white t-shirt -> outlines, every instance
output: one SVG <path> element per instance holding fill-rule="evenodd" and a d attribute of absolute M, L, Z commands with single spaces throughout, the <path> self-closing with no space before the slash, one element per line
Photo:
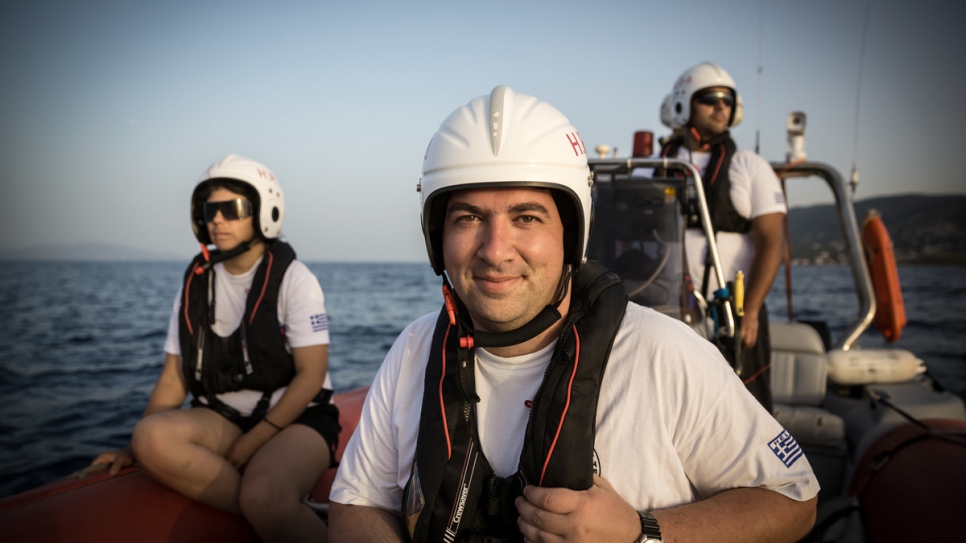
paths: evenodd
<path fill-rule="evenodd" d="M 324 302 L 324 295 L 316 277 L 300 260 L 294 260 L 286 271 L 281 282 L 277 308 L 279 323 L 284 329 L 288 349 L 329 343 L 328 320 Z M 228 337 L 239 327 L 245 309 L 248 293 L 258 268 L 262 260 L 260 258 L 247 272 L 237 275 L 228 274 L 222 263 L 215 264 L 215 322 L 211 329 L 221 337 Z M 239 411 L 244 416 L 249 416 L 262 395 L 260 391 L 242 390 L 218 395 L 220 400 Z M 179 314 L 183 292 L 180 288 L 173 305 L 165 347 L 167 353 L 181 356 L 179 336 Z M 271 405 L 275 405 L 286 389 L 282 387 L 273 393 Z M 333 389 L 327 372 L 324 385 L 328 389 Z"/>
<path fill-rule="evenodd" d="M 738 214 L 749 220 L 771 213 L 787 213 L 784 195 L 779 181 L 769 163 L 758 155 L 750 151 L 738 149 L 733 156 L 729 167 L 730 191 L 731 200 Z M 725 280 L 732 280 L 738 270 L 748 274 L 754 253 L 754 244 L 750 233 L 718 232 L 715 238 Z M 702 230 L 695 228 L 686 230 L 685 245 L 691 278 L 697 292 L 701 291 L 705 267 L 707 240 Z M 711 152 L 691 151 L 683 146 L 678 150 L 677 158 L 690 162 L 697 168 L 703 180 L 706 176 L 706 170 L 711 158 Z M 719 288 L 715 273 L 709 275 L 708 300 L 712 299 L 714 291 Z"/>
<path fill-rule="evenodd" d="M 698 337 L 689 327 L 653 310 L 630 303 L 621 324 L 602 383 L 597 412 L 595 455 L 598 471 L 626 501 L 639 510 L 664 508 L 693 502 L 736 487 L 764 487 L 801 502 L 815 496 L 820 488 L 801 449 L 779 423 L 750 395 L 714 346 Z M 403 491 L 411 471 L 420 417 L 425 369 L 437 315 L 429 314 L 414 322 L 398 337 L 375 378 L 363 408 L 359 425 L 349 442 L 329 498 L 334 502 L 375 507 L 399 513 Z M 520 454 L 528 410 L 526 401 L 534 396 L 553 348 L 522 357 L 500 358 L 487 353 L 477 357 L 476 384 L 480 397 L 479 412 L 486 414 L 479 427 L 482 448 L 499 476 L 513 473 Z M 500 456 L 500 449 L 512 452 Z"/>

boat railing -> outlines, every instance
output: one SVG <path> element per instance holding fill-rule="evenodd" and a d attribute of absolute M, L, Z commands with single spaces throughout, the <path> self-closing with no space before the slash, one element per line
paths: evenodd
<path fill-rule="evenodd" d="M 834 346 L 846 351 L 853 347 L 862 333 L 866 330 L 873 320 L 876 310 L 875 297 L 860 236 L 860 230 L 855 214 L 850 191 L 841 175 L 833 168 L 827 164 L 818 162 L 804 162 L 795 164 L 772 162 L 771 167 L 784 178 L 797 178 L 818 177 L 824 180 L 830 188 L 833 194 L 843 236 L 850 258 L 852 275 L 859 304 L 859 310 L 856 318 L 843 335 L 835 342 Z"/>

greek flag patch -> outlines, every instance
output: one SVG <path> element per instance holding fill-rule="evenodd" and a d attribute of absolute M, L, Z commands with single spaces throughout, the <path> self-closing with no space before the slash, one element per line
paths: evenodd
<path fill-rule="evenodd" d="M 312 332 L 319 332 L 328 329 L 328 325 L 327 314 L 324 313 L 311 316 L 310 321 L 312 328 Z"/>
<path fill-rule="evenodd" d="M 769 442 L 769 446 L 774 454 L 779 458 L 786 467 L 790 467 L 803 455 L 803 451 L 797 442 L 788 432 L 783 430 L 776 438 Z"/>
<path fill-rule="evenodd" d="M 785 203 L 784 194 L 781 192 L 775 192 L 775 203 L 777 204 L 781 204 Z"/>

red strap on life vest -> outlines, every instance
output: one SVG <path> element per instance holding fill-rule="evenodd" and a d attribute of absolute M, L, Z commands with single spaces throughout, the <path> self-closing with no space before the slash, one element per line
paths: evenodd
<path fill-rule="evenodd" d="M 268 262 L 266 270 L 265 277 L 261 291 L 259 297 L 254 305 L 250 315 L 250 324 L 252 324 L 256 312 L 262 300 L 266 290 L 270 275 L 271 269 L 273 262 L 273 256 L 271 252 L 268 252 Z"/>

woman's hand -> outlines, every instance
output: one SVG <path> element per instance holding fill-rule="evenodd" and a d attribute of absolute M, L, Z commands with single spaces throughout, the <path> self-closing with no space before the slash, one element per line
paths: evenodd
<path fill-rule="evenodd" d="M 279 431 L 265 422 L 260 422 L 248 432 L 240 435 L 230 447 L 225 456 L 227 461 L 240 472 L 241 472 L 256 452 L 270 439 Z"/>
<path fill-rule="evenodd" d="M 98 465 L 109 465 L 109 471 L 110 475 L 115 475 L 123 468 L 135 463 L 134 454 L 129 444 L 127 447 L 119 450 L 102 452 L 97 456 L 91 464 L 91 466 Z"/>

